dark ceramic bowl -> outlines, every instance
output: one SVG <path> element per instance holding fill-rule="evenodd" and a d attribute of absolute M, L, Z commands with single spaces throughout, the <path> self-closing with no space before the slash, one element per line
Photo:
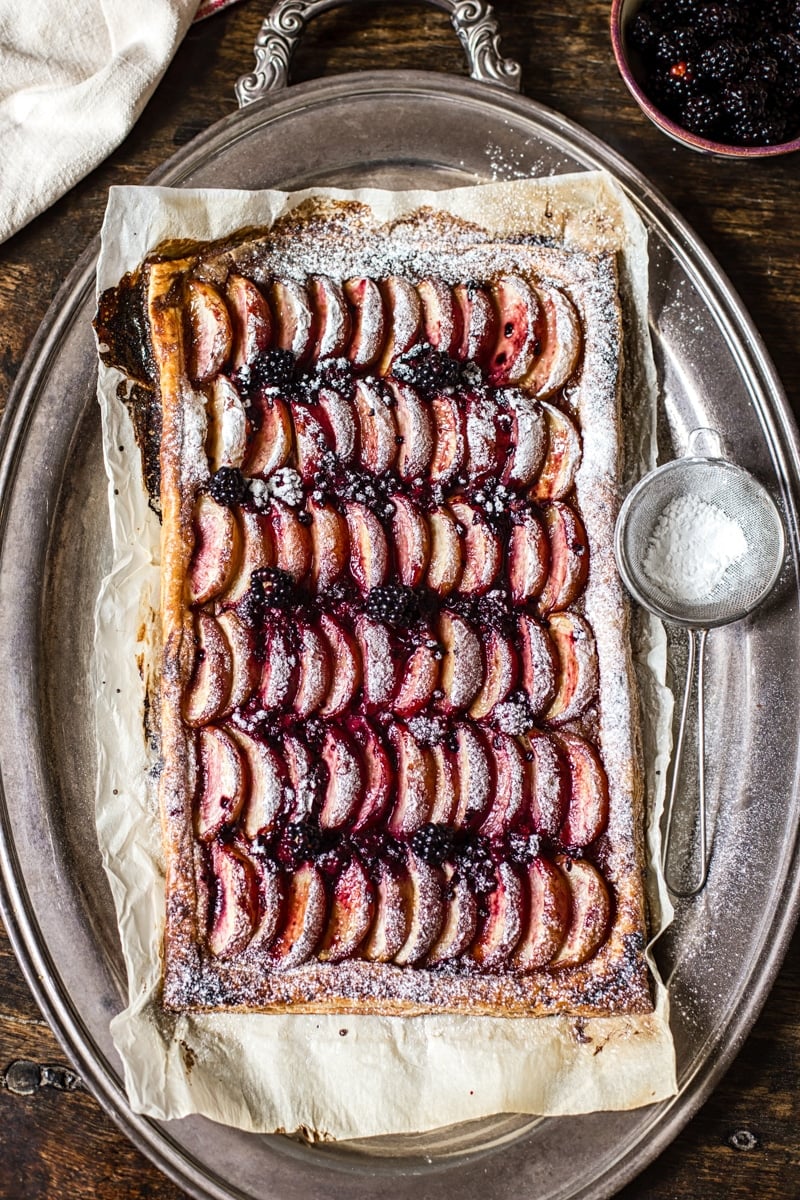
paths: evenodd
<path fill-rule="evenodd" d="M 713 141 L 694 134 L 683 128 L 659 110 L 640 87 L 637 77 L 635 57 L 630 55 L 627 40 L 627 31 L 632 20 L 641 5 L 642 0 L 612 0 L 611 15 L 611 36 L 613 49 L 619 71 L 628 89 L 642 110 L 652 122 L 674 140 L 697 151 L 728 157 L 748 159 L 780 155 L 800 150 L 800 134 L 792 140 L 775 145 L 739 146 Z"/>

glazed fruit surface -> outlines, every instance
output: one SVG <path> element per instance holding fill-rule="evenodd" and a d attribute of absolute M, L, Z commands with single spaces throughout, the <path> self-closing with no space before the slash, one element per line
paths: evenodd
<path fill-rule="evenodd" d="M 267 286 L 233 274 L 222 291 L 210 283 L 190 281 L 188 370 L 206 403 L 209 476 L 193 503 L 194 548 L 187 585 L 195 632 L 195 664 L 183 700 L 183 720 L 194 732 L 199 770 L 193 811 L 209 911 L 208 949 L 222 960 L 256 947 L 275 970 L 350 959 L 486 973 L 576 966 L 591 958 L 607 936 L 614 902 L 595 847 L 608 822 L 608 784 L 591 731 L 599 677 L 593 631 L 581 607 L 592 555 L 572 486 L 582 455 L 581 430 L 562 390 L 581 369 L 581 322 L 567 294 L 513 276 L 450 287 L 437 279 L 272 280 Z"/>

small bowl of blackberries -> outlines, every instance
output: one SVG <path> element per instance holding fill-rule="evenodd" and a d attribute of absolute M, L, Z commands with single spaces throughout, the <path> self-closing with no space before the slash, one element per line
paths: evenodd
<path fill-rule="evenodd" d="M 800 149 L 800 0 L 613 0 L 611 20 L 612 41 L 618 67 L 627 87 L 648 117 L 675 140 L 703 152 L 746 158 L 783 154 Z"/>

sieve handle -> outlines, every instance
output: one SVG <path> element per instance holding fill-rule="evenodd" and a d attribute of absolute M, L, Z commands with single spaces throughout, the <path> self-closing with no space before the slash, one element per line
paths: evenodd
<path fill-rule="evenodd" d="M 685 685 L 674 758 L 667 812 L 667 821 L 662 866 L 667 886 L 672 895 L 682 898 L 690 898 L 698 894 L 705 885 L 709 863 L 705 785 L 704 663 L 706 642 L 708 630 L 688 628 L 688 659 Z M 684 880 L 679 887 L 671 877 L 673 823 L 678 789 L 681 780 L 683 755 L 690 702 L 696 685 L 697 695 L 698 783 L 698 832 L 700 877 L 688 888 Z"/>

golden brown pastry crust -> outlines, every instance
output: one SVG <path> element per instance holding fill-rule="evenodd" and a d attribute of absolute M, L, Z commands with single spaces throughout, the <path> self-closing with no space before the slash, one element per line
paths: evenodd
<path fill-rule="evenodd" d="M 235 238 L 226 246 L 184 247 L 155 256 L 144 267 L 155 388 L 161 407 L 162 613 L 163 656 L 160 701 L 160 797 L 167 869 L 164 1004 L 175 1010 L 342 1012 L 408 1015 L 437 1011 L 511 1016 L 598 1015 L 649 1011 L 651 1004 L 645 961 L 646 923 L 643 884 L 643 791 L 627 611 L 613 562 L 612 539 L 616 511 L 619 445 L 618 406 L 622 337 L 613 258 L 510 240 L 495 244 L 489 235 L 441 213 L 425 212 L 390 227 L 377 227 L 363 207 L 326 203 L 300 209 L 266 233 Z M 381 278 L 396 272 L 414 280 L 432 273 L 452 284 L 471 279 L 487 284 L 506 273 L 518 274 L 540 287 L 555 286 L 571 298 L 579 314 L 583 340 L 582 364 L 561 403 L 580 422 L 584 451 L 573 494 L 590 546 L 590 579 L 574 608 L 588 618 L 596 639 L 599 674 L 598 698 L 562 728 L 584 736 L 599 750 L 608 780 L 611 813 L 606 828 L 586 852 L 610 886 L 613 908 L 608 935 L 589 960 L 573 967 L 546 967 L 523 974 L 501 969 L 481 971 L 466 959 L 432 968 L 351 959 L 329 964 L 313 957 L 295 968 L 275 970 L 268 953 L 249 946 L 225 958 L 210 953 L 207 932 L 215 899 L 208 888 L 203 847 L 194 833 L 193 805 L 197 787 L 196 734 L 185 722 L 181 706 L 194 669 L 194 626 L 186 589 L 195 540 L 192 514 L 206 466 L 196 461 L 197 429 L 206 397 L 187 372 L 188 279 L 204 279 L 221 289 L 232 272 L 264 285 L 277 276 L 297 279 L 321 272 L 342 280 L 354 275 Z"/>

